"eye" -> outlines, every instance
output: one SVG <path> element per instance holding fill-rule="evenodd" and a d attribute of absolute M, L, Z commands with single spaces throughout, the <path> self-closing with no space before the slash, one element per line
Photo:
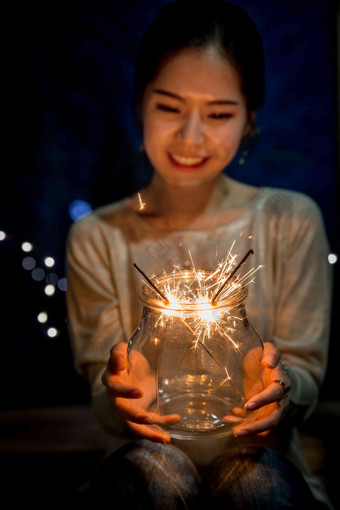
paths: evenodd
<path fill-rule="evenodd" d="M 229 119 L 233 117 L 233 114 L 229 113 L 212 113 L 208 116 L 213 119 L 222 120 Z"/>
<path fill-rule="evenodd" d="M 157 103 L 156 108 L 162 111 L 168 112 L 171 113 L 179 113 L 179 110 L 176 108 L 168 106 L 170 105 L 162 104 L 158 104 Z"/>

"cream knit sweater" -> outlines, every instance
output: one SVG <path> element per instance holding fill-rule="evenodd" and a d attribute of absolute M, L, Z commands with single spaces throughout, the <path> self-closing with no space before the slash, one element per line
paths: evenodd
<path fill-rule="evenodd" d="M 189 250 L 197 268 L 209 270 L 225 257 L 234 241 L 233 253 L 243 256 L 251 247 L 255 253 L 247 261 L 241 272 L 259 266 L 263 266 L 256 274 L 255 283 L 249 285 L 246 307 L 249 318 L 264 341 L 272 341 L 280 351 L 288 367 L 288 374 L 292 382 L 289 408 L 282 427 L 275 434 L 288 436 L 288 444 L 281 442 L 285 453 L 300 469 L 318 498 L 323 499 L 322 489 L 317 480 L 309 471 L 297 441 L 295 424 L 309 415 L 317 402 L 319 388 L 325 373 L 328 347 L 331 281 L 328 260 L 328 245 L 319 209 L 311 199 L 300 193 L 275 188 L 258 188 L 249 206 L 240 210 L 230 211 L 221 199 L 217 205 L 213 198 L 203 214 L 183 230 L 171 232 L 157 230 L 150 225 L 143 213 L 133 210 L 130 198 L 104 207 L 72 225 L 67 250 L 68 306 L 69 324 L 76 369 L 90 380 L 94 411 L 101 426 L 112 434 L 112 449 L 117 448 L 132 438 L 126 425 L 107 400 L 101 377 L 106 365 L 111 347 L 116 343 L 129 340 L 141 319 L 142 305 L 137 296 L 142 282 L 140 275 L 133 266 L 134 262 L 149 275 L 162 273 L 163 269 L 172 269 L 174 264 L 184 267 L 190 265 Z M 227 447 L 230 438 L 188 441 L 172 440 L 191 456 L 198 466 L 206 464 Z"/>

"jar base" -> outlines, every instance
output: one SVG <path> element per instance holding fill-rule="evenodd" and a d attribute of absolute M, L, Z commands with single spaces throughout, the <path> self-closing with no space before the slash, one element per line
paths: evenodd
<path fill-rule="evenodd" d="M 233 434 L 233 429 L 231 425 L 222 421 L 223 417 L 231 413 L 231 410 L 236 407 L 240 410 L 240 402 L 233 399 L 218 396 L 200 392 L 187 392 L 182 394 L 178 394 L 162 402 L 162 414 L 179 414 L 182 419 L 180 422 L 165 428 L 171 437 L 179 439 L 195 439 L 205 437 L 220 437 Z"/>

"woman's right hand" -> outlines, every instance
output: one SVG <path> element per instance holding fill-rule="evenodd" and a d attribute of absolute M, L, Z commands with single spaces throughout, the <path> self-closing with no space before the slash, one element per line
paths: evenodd
<path fill-rule="evenodd" d="M 148 406 L 155 398 L 156 390 L 154 378 L 150 371 L 149 364 L 145 357 L 138 351 L 133 350 L 129 361 L 127 355 L 127 343 L 119 343 L 111 349 L 110 356 L 106 369 L 102 377 L 102 382 L 106 388 L 109 401 L 114 405 L 118 413 L 126 422 L 133 432 L 142 437 L 156 442 L 169 443 L 171 438 L 164 430 L 156 425 L 170 425 L 179 422 L 181 418 L 176 414 L 161 416 L 156 413 L 147 411 Z"/>

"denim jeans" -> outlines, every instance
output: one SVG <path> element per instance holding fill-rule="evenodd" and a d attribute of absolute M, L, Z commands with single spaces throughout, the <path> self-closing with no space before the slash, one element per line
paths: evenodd
<path fill-rule="evenodd" d="M 181 450 L 174 446 L 154 443 L 147 440 L 138 440 L 124 446 L 105 459 L 99 467 L 92 481 L 88 497 L 92 504 L 97 506 L 102 504 L 110 508 L 121 508 L 135 510 L 149 510 L 206 509 L 217 510 L 221 509 L 274 510 L 288 509 L 305 510 L 322 510 L 324 506 L 316 502 L 306 483 L 297 469 L 284 456 L 273 450 L 263 447 L 234 447 L 213 461 L 200 475 L 191 461 Z"/>

